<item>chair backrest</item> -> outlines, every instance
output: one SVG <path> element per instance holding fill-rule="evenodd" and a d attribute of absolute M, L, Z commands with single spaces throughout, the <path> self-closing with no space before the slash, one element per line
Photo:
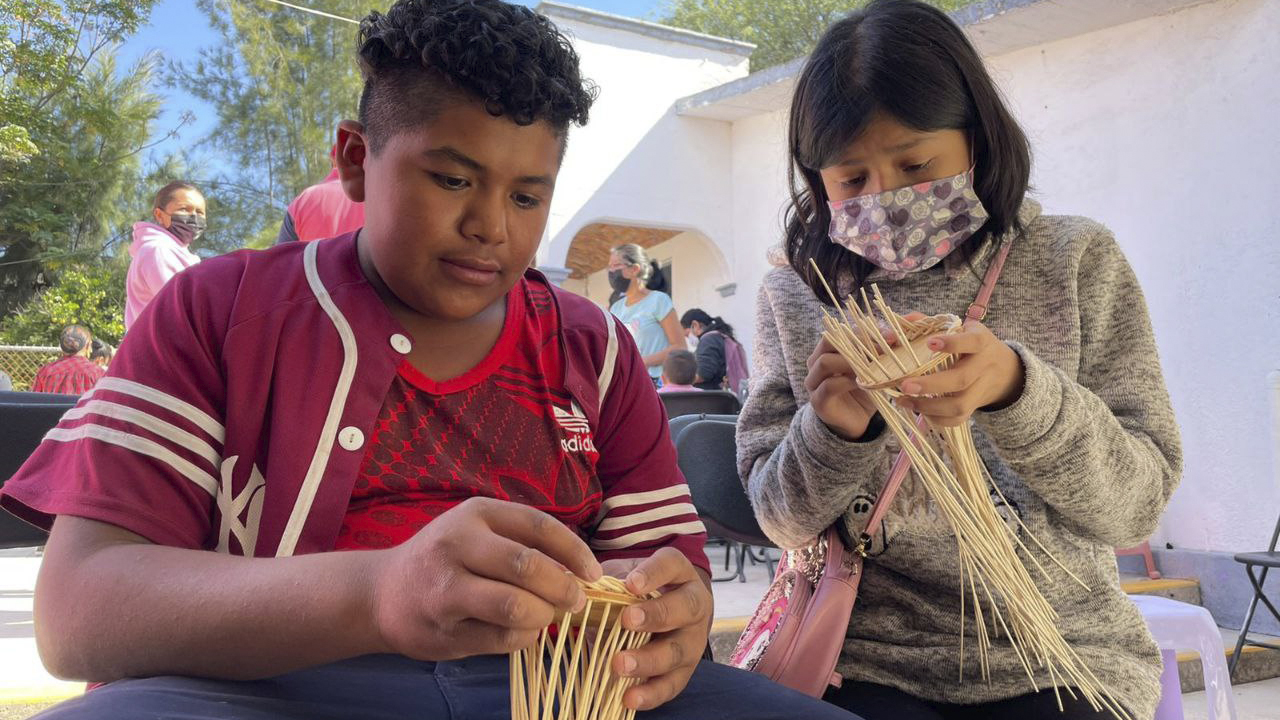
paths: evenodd
<path fill-rule="evenodd" d="M 1 391 L 0 396 L 0 405 L 9 404 L 49 404 L 71 406 L 77 402 L 79 396 L 75 395 L 35 392 L 15 391 Z"/>
<path fill-rule="evenodd" d="M 672 443 L 676 444 L 679 436 L 685 428 L 695 422 L 703 420 L 714 420 L 737 425 L 737 415 L 713 415 L 705 414 L 686 415 L 670 418 L 669 423 L 670 435 Z"/>
<path fill-rule="evenodd" d="M 741 409 L 741 402 L 734 393 L 722 390 L 696 390 L 665 393 L 658 393 L 670 418 L 687 415 L 707 414 L 712 415 L 736 415 Z"/>
<path fill-rule="evenodd" d="M 759 526 L 738 474 L 736 463 L 735 422 L 719 419 L 697 419 L 692 422 L 684 423 L 678 434 L 674 433 L 679 466 L 689 485 L 694 507 L 712 535 L 755 546 L 774 547 Z"/>
<path fill-rule="evenodd" d="M 47 431 L 56 426 L 63 414 L 73 406 L 77 396 L 49 395 L 37 403 L 15 402 L 0 400 L 0 426 L 5 429 L 0 439 L 0 487 L 13 476 L 40 443 Z M 45 532 L 0 509 L 0 548 L 29 547 L 43 545 L 47 537 Z M 6 395 L 27 395 L 30 393 L 6 393 Z M 58 403 L 49 399 L 58 398 Z"/>

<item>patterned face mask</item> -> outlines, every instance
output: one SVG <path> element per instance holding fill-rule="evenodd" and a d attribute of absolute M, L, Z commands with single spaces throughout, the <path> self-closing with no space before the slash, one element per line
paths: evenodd
<path fill-rule="evenodd" d="M 831 241 L 848 249 L 888 272 L 896 279 L 933 267 L 986 222 L 989 215 L 972 189 L 972 169 L 966 173 L 889 191 L 868 194 L 829 203 L 832 216 L 829 232 Z"/>

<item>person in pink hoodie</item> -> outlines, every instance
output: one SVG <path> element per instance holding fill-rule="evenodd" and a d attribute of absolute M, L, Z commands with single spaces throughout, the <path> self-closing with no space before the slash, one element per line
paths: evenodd
<path fill-rule="evenodd" d="M 125 315 L 124 322 L 126 330 L 135 322 L 144 308 L 169 279 L 184 269 L 198 263 L 200 259 L 189 247 L 206 229 L 206 200 L 195 186 L 182 181 L 174 181 L 164 186 L 156 195 L 153 210 L 154 222 L 136 222 L 133 229 L 133 239 L 129 249 L 131 260 L 127 275 Z"/>

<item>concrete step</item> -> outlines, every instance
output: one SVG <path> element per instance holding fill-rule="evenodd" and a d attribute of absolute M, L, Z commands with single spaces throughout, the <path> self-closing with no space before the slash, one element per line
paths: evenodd
<path fill-rule="evenodd" d="M 1233 685 L 1238 685 L 1276 678 L 1280 678 L 1280 651 L 1271 649 L 1246 645 L 1242 650 Z M 1183 692 L 1196 692 L 1204 689 L 1202 665 L 1199 654 L 1191 651 L 1177 653 L 1181 688 Z M 1223 638 L 1224 652 L 1227 662 L 1230 663 L 1239 631 L 1223 628 L 1219 628 Z M 1280 638 L 1272 637 L 1250 633 L 1251 639 L 1280 645 Z"/>
<path fill-rule="evenodd" d="M 1153 580 L 1143 575 L 1129 575 L 1121 574 L 1121 587 L 1127 594 L 1159 596 L 1186 603 L 1196 605 L 1201 605 L 1201 595 L 1199 582 L 1193 579 L 1177 578 L 1164 578 Z"/>

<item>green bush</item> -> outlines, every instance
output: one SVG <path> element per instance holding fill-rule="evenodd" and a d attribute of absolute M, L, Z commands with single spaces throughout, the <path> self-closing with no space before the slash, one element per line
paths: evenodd
<path fill-rule="evenodd" d="M 100 265 L 74 267 L 61 271 L 54 285 L 40 292 L 15 313 L 0 322 L 0 344 L 49 346 L 57 344 L 60 330 L 68 324 L 83 324 L 97 337 L 114 345 L 118 344 L 124 333 L 123 318 L 127 264 L 122 259 L 105 259 Z"/>

